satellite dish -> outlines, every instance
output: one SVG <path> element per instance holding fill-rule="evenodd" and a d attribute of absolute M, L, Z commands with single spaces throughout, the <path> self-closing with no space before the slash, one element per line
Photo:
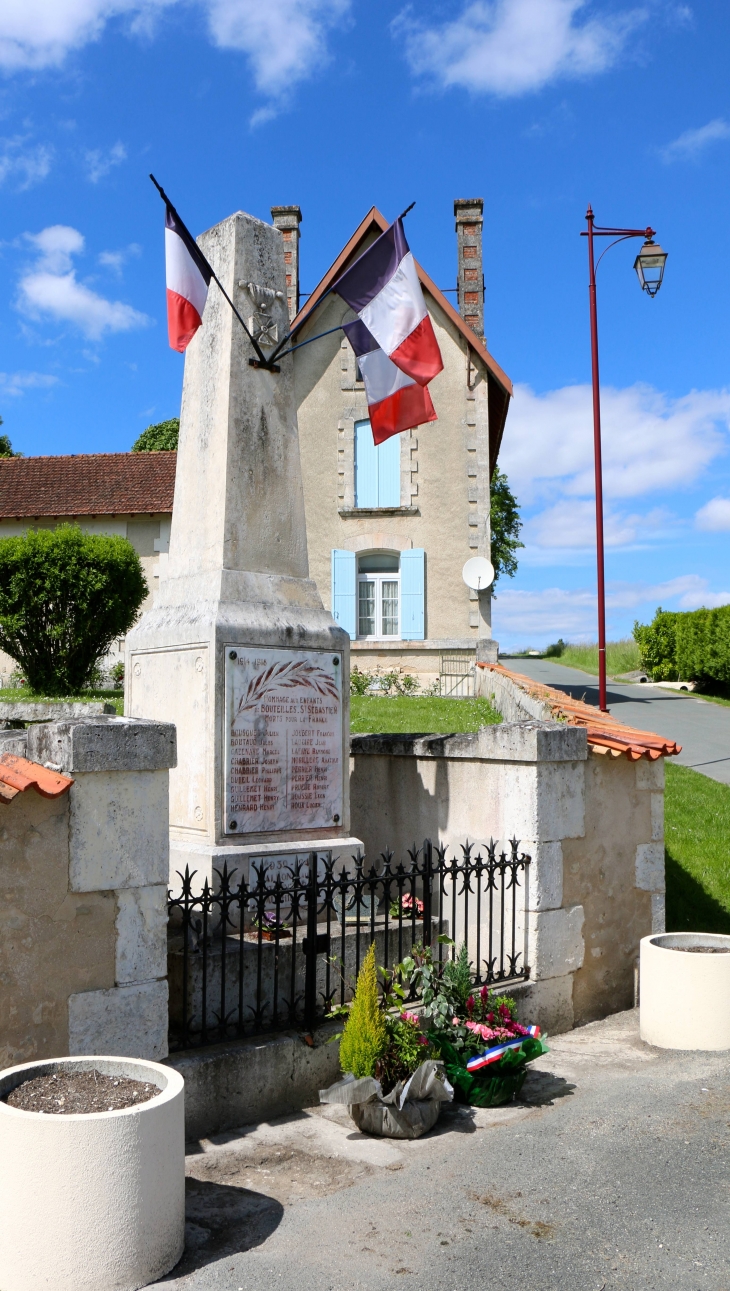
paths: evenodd
<path fill-rule="evenodd" d="M 463 580 L 468 587 L 477 591 L 487 589 L 494 581 L 494 569 L 490 561 L 482 557 L 473 557 L 466 561 L 463 567 L 462 574 Z"/>

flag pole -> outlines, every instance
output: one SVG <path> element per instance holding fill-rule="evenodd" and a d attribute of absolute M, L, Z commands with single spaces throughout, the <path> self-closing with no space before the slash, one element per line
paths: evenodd
<path fill-rule="evenodd" d="M 249 364 L 274 372 L 280 372 L 279 367 L 267 360 L 256 340 L 252 335 L 239 312 L 236 308 L 212 267 L 196 244 L 197 252 L 204 261 L 211 275 L 248 337 L 257 355 L 257 360 L 249 360 Z M 158 191 L 162 199 L 172 212 L 183 228 L 187 228 L 167 195 L 151 172 L 149 177 Z"/>

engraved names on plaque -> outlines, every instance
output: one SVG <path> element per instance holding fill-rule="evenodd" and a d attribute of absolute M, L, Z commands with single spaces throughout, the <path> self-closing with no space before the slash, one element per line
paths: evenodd
<path fill-rule="evenodd" d="M 225 647 L 226 705 L 226 765 L 224 833 L 233 834 L 335 828 L 342 819 L 343 761 L 341 656 L 329 652 L 255 648 L 230 645 Z"/>

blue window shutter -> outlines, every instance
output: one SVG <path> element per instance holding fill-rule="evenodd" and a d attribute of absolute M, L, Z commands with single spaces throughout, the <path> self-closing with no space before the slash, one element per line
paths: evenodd
<path fill-rule="evenodd" d="M 379 445 L 377 449 L 378 459 L 378 507 L 397 507 L 401 506 L 400 489 L 400 435 L 394 435 Z"/>
<path fill-rule="evenodd" d="M 355 422 L 355 507 L 374 508 L 380 505 L 378 498 L 378 462 L 377 449 L 373 442 L 371 428 L 369 420 Z"/>
<path fill-rule="evenodd" d="M 423 640 L 425 619 L 425 553 L 423 549 L 402 550 L 400 559 L 401 579 L 401 640 Z"/>
<path fill-rule="evenodd" d="M 332 613 L 339 626 L 346 630 L 353 640 L 356 636 L 356 556 L 354 552 L 334 548 L 331 553 L 332 569 Z"/>

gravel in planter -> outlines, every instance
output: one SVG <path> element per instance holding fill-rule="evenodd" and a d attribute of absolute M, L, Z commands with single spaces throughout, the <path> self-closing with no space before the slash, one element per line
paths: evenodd
<path fill-rule="evenodd" d="M 670 946 L 665 948 L 682 953 L 725 954 L 730 953 L 730 947 L 722 946 L 698 945 L 700 946 Z"/>
<path fill-rule="evenodd" d="M 92 1069 L 91 1071 L 72 1071 L 42 1076 L 26 1081 L 11 1091 L 4 1101 L 11 1107 L 46 1114 L 62 1114 L 96 1113 L 127 1108 L 150 1100 L 161 1092 L 157 1085 L 120 1076 L 109 1076 Z"/>

